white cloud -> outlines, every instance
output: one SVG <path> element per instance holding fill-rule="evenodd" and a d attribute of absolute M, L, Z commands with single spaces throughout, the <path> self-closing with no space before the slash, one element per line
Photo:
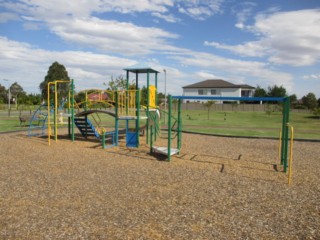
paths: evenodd
<path fill-rule="evenodd" d="M 111 75 L 116 75 L 123 74 L 123 68 L 137 63 L 135 60 L 88 52 L 72 51 L 67 51 L 59 52 L 51 51 L 35 48 L 28 44 L 11 41 L 0 36 L 0 71 L 2 74 L 3 78 L 9 79 L 12 83 L 16 81 L 28 92 L 38 92 L 38 86 L 43 80 L 49 67 L 54 61 L 58 61 L 66 67 L 69 73 L 69 77 L 73 78 L 77 81 L 76 90 L 79 90 L 87 88 L 98 88 L 102 87 L 102 83 L 107 81 Z"/>
<path fill-rule="evenodd" d="M 105 51 L 119 53 L 126 55 L 139 55 L 148 54 L 156 50 L 163 50 L 170 47 L 167 43 L 167 39 L 173 39 L 178 38 L 178 36 L 158 28 L 154 28 L 140 27 L 130 23 L 114 21 L 103 20 L 93 17 L 88 18 L 74 18 L 62 20 L 58 20 L 50 21 L 49 23 L 53 32 L 59 36 L 64 40 L 82 45 L 88 47 L 93 47 Z"/>
<path fill-rule="evenodd" d="M 194 74 L 197 76 L 197 79 L 220 79 L 223 77 L 220 77 L 212 73 L 205 71 L 199 71 Z"/>
<path fill-rule="evenodd" d="M 132 23 L 101 19 L 97 17 L 93 17 L 92 14 L 102 12 L 115 11 L 126 12 L 130 10 L 130 12 L 141 11 L 154 11 L 156 17 L 164 18 L 168 21 L 178 21 L 178 19 L 169 14 L 166 15 L 159 12 L 167 12 L 166 7 L 174 5 L 171 0 L 148 0 L 126 1 L 122 0 L 116 1 L 106 1 L 102 0 L 82 1 L 80 5 L 77 1 L 66 1 L 59 0 L 53 1 L 31 0 L 22 0 L 19 2 L 5 2 L 5 7 L 17 13 L 21 14 L 24 21 L 24 28 L 27 30 L 36 30 L 47 26 L 49 30 L 67 42 L 75 43 L 82 47 L 93 48 L 104 51 L 127 55 L 140 55 L 149 54 L 155 51 L 172 49 L 167 40 L 178 38 L 178 35 L 171 33 L 159 28 L 138 26 Z"/>
<path fill-rule="evenodd" d="M 15 2 L 9 1 L 4 1 L 0 4 L 7 8 L 21 13 L 27 13 L 36 16 L 38 16 L 42 19 L 46 18 L 50 18 L 54 16 L 65 16 L 67 15 L 77 17 L 86 17 L 90 16 L 93 12 L 97 13 L 110 12 L 131 13 L 138 12 L 165 12 L 169 10 L 166 8 L 173 6 L 174 2 L 173 0 L 137 0 L 133 1 L 121 0 L 114 1 L 106 0 L 85 0 L 80 2 L 78 1 L 71 1 L 57 0 L 53 1 L 33 0 L 20 0 Z"/>
<path fill-rule="evenodd" d="M 20 19 L 19 15 L 15 14 L 16 13 L 7 12 L 3 12 L 1 13 L 0 14 L 0 23 L 4 23 L 12 20 L 20 20 Z"/>
<path fill-rule="evenodd" d="M 308 10 L 304 10 L 288 12 L 281 12 L 269 14 L 261 14 L 256 17 L 256 21 L 254 25 L 245 27 L 246 29 L 252 31 L 259 39 L 259 40 L 237 45 L 229 45 L 206 41 L 206 45 L 210 45 L 219 48 L 229 50 L 242 56 L 267 57 L 269 62 L 276 64 L 284 64 L 294 66 L 306 66 L 316 64 L 320 59 L 320 9 L 310 9 Z"/>
<path fill-rule="evenodd" d="M 224 79 L 235 79 L 235 81 L 239 81 L 236 79 L 245 79 L 247 84 L 257 85 L 258 84 L 264 86 L 277 84 L 286 86 L 289 91 L 292 89 L 293 83 L 293 78 L 290 74 L 283 72 L 270 69 L 268 65 L 264 63 L 255 61 L 244 61 L 225 58 L 210 54 L 207 53 L 191 52 L 187 55 L 181 56 L 173 56 L 172 58 L 180 62 L 185 65 L 189 66 L 202 67 L 200 68 L 210 69 L 210 72 L 219 73 L 219 76 L 224 76 Z"/>
<path fill-rule="evenodd" d="M 312 74 L 308 75 L 304 75 L 303 78 L 304 79 L 320 79 L 320 74 Z"/>
<path fill-rule="evenodd" d="M 242 56 L 258 57 L 262 57 L 265 56 L 268 51 L 268 48 L 265 46 L 261 45 L 261 42 L 257 41 L 253 42 L 248 42 L 244 44 L 235 45 L 231 46 L 230 45 L 222 44 L 215 42 L 210 42 L 206 41 L 205 40 L 204 45 L 209 46 L 214 46 L 212 47 L 228 50 L 238 54 Z"/>
<path fill-rule="evenodd" d="M 221 12 L 221 6 L 224 1 L 225 0 L 179 0 L 177 5 L 179 12 L 187 15 L 195 19 L 199 20 L 203 20 L 213 15 Z"/>
<path fill-rule="evenodd" d="M 182 20 L 178 18 L 171 14 L 162 14 L 158 12 L 154 12 L 156 13 L 152 13 L 152 16 L 159 18 L 171 23 L 176 23 L 181 21 Z"/>
<path fill-rule="evenodd" d="M 252 2 L 244 2 L 237 4 L 232 8 L 232 12 L 236 15 L 237 21 L 237 22 L 235 25 L 237 28 L 244 29 L 246 24 L 245 24 L 247 20 L 252 14 L 254 7 L 256 7 L 257 4 Z"/>
<path fill-rule="evenodd" d="M 296 66 L 303 66 L 315 64 L 320 58 L 320 44 L 319 46 L 320 38 L 320 9 L 312 9 L 308 10 L 304 10 L 288 12 L 280 12 L 268 16 L 260 15 L 257 16 L 255 25 L 252 28 L 256 33 L 263 36 L 262 40 L 262 44 L 266 44 L 272 48 L 273 52 L 269 59 L 270 62 L 281 64 L 286 64 Z"/>

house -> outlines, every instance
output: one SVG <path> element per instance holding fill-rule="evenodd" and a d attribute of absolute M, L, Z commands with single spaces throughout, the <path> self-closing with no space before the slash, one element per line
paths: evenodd
<path fill-rule="evenodd" d="M 253 97 L 255 88 L 249 85 L 244 84 L 238 85 L 219 79 L 210 79 L 182 87 L 183 89 L 183 96 L 201 96 L 224 97 Z"/>
<path fill-rule="evenodd" d="M 94 93 L 88 94 L 88 100 L 91 101 L 104 101 L 108 100 L 109 97 L 108 97 L 107 93 L 101 92 L 97 93 Z"/>

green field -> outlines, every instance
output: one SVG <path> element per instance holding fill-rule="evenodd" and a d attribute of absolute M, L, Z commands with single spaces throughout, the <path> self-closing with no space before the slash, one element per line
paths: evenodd
<path fill-rule="evenodd" d="M 279 132 L 282 126 L 282 116 L 280 112 L 275 112 L 269 115 L 264 112 L 220 112 L 210 111 L 209 120 L 208 117 L 208 112 L 204 110 L 184 110 L 182 113 L 183 131 L 211 134 L 235 136 L 275 137 L 279 137 Z M 290 122 L 294 127 L 294 137 L 300 139 L 316 139 L 320 140 L 320 119 L 313 116 L 312 113 L 296 113 L 290 112 Z M 0 132 L 23 130 L 27 130 L 28 126 L 20 126 L 19 117 L 19 112 L 11 112 L 10 118 L 7 111 L 0 111 Z M 110 116 L 101 114 L 102 122 L 107 122 L 110 127 L 113 127 L 114 121 Z M 123 122 L 124 121 L 120 121 L 121 126 Z"/>
<path fill-rule="evenodd" d="M 212 134 L 225 135 L 244 136 L 267 137 L 279 137 L 279 132 L 282 126 L 282 114 L 279 112 L 268 115 L 264 112 L 217 112 L 211 111 L 209 117 L 207 111 L 182 111 L 183 125 L 183 130 L 186 131 Z M 320 119 L 316 118 L 311 114 L 301 113 L 290 113 L 290 123 L 294 128 L 295 134 L 295 138 L 310 139 L 320 139 Z"/>

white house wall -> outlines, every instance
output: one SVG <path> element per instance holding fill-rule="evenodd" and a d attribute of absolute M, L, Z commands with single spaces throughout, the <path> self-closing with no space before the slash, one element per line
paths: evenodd
<path fill-rule="evenodd" d="M 239 88 L 220 88 L 218 89 L 212 88 L 214 90 L 216 90 L 216 94 L 211 96 L 211 88 L 187 88 L 188 89 L 183 89 L 183 96 L 205 96 L 210 97 L 208 96 L 217 97 L 241 97 L 241 89 Z M 200 95 L 198 94 L 198 90 L 204 90 L 204 94 L 202 95 Z M 199 101 L 197 100 L 189 100 L 192 101 Z"/>

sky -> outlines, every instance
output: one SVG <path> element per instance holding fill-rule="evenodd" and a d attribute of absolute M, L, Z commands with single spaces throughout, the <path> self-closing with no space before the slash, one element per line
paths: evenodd
<path fill-rule="evenodd" d="M 18 82 L 27 93 L 40 93 L 39 85 L 44 79 L 51 64 L 56 61 L 65 66 L 71 79 L 75 79 L 76 91 L 92 88 L 103 89 L 112 77 L 125 76 L 124 68 L 137 64 L 151 67 L 159 71 L 158 82 L 158 91 L 180 96 L 184 86 L 208 79 L 221 79 L 237 84 L 245 84 L 265 88 L 276 85 L 285 87 L 289 95 L 295 94 L 300 98 L 312 91 L 320 99 L 320 0 L 257 0 L 251 1 L 227 0 L 85 0 L 0 0 L 0 84 L 8 88 L 9 83 Z M 143 76 L 139 85 L 146 85 Z M 135 76 L 130 76 L 130 81 L 134 80 Z"/>

